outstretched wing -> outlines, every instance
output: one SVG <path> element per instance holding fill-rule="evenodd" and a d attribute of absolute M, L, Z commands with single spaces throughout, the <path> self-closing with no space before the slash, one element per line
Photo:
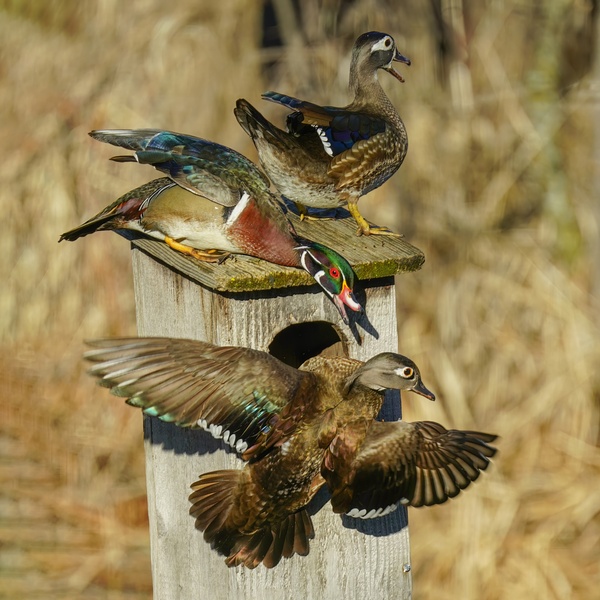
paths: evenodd
<path fill-rule="evenodd" d="M 243 155 L 225 146 L 193 136 L 167 131 L 146 129 L 142 130 L 98 130 L 90 132 L 90 136 L 97 140 L 134 151 L 134 155 L 112 157 L 118 162 L 138 162 L 142 164 L 149 164 L 170 177 L 177 183 L 192 193 L 199 194 L 223 206 L 235 206 L 244 192 L 254 195 L 259 195 L 269 189 L 269 181 L 259 168 Z"/>
<path fill-rule="evenodd" d="M 345 512 L 354 517 L 367 518 L 381 516 L 395 510 L 400 503 L 416 507 L 440 504 L 457 495 L 479 477 L 480 472 L 486 469 L 497 450 L 489 444 L 498 436 L 474 431 L 447 430 L 440 424 L 426 421 L 411 423 L 403 422 L 380 422 L 374 421 L 368 431 L 364 442 L 355 458 L 350 475 L 332 490 L 332 504 L 336 512 Z"/>
<path fill-rule="evenodd" d="M 311 126 L 316 131 L 327 154 L 332 157 L 332 171 L 335 172 L 335 166 L 338 161 L 343 159 L 346 153 L 351 150 L 358 144 L 357 150 L 363 146 L 365 141 L 372 140 L 376 136 L 385 132 L 386 124 L 384 120 L 375 116 L 358 112 L 349 111 L 342 108 L 324 107 L 275 92 L 266 92 L 261 97 L 289 108 L 295 111 L 288 116 L 288 128 L 290 132 L 299 134 L 306 131 L 305 126 Z"/>
<path fill-rule="evenodd" d="M 89 373 L 99 379 L 99 384 L 109 388 L 114 395 L 126 398 L 130 405 L 142 408 L 145 413 L 182 427 L 203 428 L 230 445 L 247 458 L 272 446 L 293 431 L 299 415 L 298 411 L 287 411 L 294 399 L 314 387 L 314 374 L 307 372 L 299 371 L 279 361 L 267 353 L 241 347 L 221 347 L 199 341 L 165 338 L 127 338 L 90 341 L 92 349 L 85 354 L 85 358 L 93 363 Z"/>

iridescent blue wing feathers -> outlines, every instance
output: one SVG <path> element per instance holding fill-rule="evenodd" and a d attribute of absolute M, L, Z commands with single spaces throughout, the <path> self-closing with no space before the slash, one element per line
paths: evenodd
<path fill-rule="evenodd" d="M 187 190 L 205 197 L 224 206 L 235 206 L 240 199 L 241 189 L 256 195 L 264 194 L 270 187 L 269 181 L 259 168 L 244 156 L 232 149 L 213 142 L 192 136 L 168 131 L 154 130 L 99 130 L 90 132 L 90 136 L 97 140 L 135 151 L 134 155 L 112 157 L 119 162 L 135 162 L 152 165 L 158 170 L 166 174 Z"/>
<path fill-rule="evenodd" d="M 287 125 L 289 132 L 297 135 L 308 134 L 307 126 L 311 127 L 319 137 L 327 154 L 334 157 L 352 148 L 354 144 L 362 140 L 367 140 L 376 135 L 386 131 L 386 123 L 382 118 L 359 112 L 350 112 L 344 109 L 326 106 L 321 106 L 274 92 L 267 92 L 262 95 L 264 99 L 269 100 L 287 107 L 294 111 L 287 118 Z"/>

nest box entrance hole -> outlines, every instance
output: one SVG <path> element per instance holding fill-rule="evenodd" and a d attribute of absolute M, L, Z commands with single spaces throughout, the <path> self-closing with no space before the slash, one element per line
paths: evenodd
<path fill-rule="evenodd" d="M 330 323 L 323 321 L 314 321 L 291 325 L 277 333 L 270 344 L 268 349 L 269 353 L 283 362 L 296 368 L 310 358 L 318 355 L 335 356 L 348 356 L 347 342 L 344 335 Z"/>

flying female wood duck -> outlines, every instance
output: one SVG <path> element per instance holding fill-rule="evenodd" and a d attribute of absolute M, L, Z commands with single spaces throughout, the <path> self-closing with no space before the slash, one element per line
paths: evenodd
<path fill-rule="evenodd" d="M 406 155 L 408 142 L 405 126 L 378 81 L 378 69 L 384 69 L 402 82 L 404 78 L 391 66 L 394 61 L 410 65 L 410 61 L 397 51 L 393 37 L 384 33 L 370 32 L 359 36 L 354 45 L 350 69 L 350 87 L 355 96 L 353 102 L 344 108 L 324 107 L 274 92 L 266 92 L 262 97 L 293 110 L 287 117 L 287 133 L 268 122 L 247 100 L 239 99 L 234 111 L 238 121 L 254 142 L 263 168 L 283 196 L 297 204 L 301 214 L 307 213 L 304 207 L 335 208 L 346 205 L 359 226 L 357 234 L 392 234 L 388 228 L 371 227 L 360 213 L 357 204 L 359 198 L 381 185 L 398 170 Z"/>
<path fill-rule="evenodd" d="M 165 241 L 170 247 L 201 260 L 220 261 L 230 253 L 247 254 L 281 265 L 303 268 L 313 277 L 335 304 L 344 322 L 349 323 L 345 307 L 362 313 L 362 308 L 353 295 L 354 274 L 348 262 L 331 248 L 299 237 L 269 189 L 269 182 L 262 172 L 247 158 L 231 149 L 203 139 L 171 132 L 154 130 L 105 130 L 90 132 L 93 138 L 135 151 L 134 155 L 113 157 L 118 162 L 136 161 L 143 164 L 150 164 L 171 177 L 154 180 L 129 192 L 83 224 L 61 235 L 60 240 L 72 241 L 99 230 L 132 230 Z"/>
<path fill-rule="evenodd" d="M 434 422 L 375 422 L 386 389 L 410 390 L 434 401 L 434 395 L 423 385 L 418 367 L 410 359 L 395 353 L 381 353 L 364 363 L 344 357 L 313 357 L 296 370 L 264 352 L 240 347 L 219 347 L 205 342 L 164 338 L 131 338 L 93 341 L 85 358 L 94 363 L 90 371 L 107 388 L 147 414 L 182 427 L 203 428 L 235 449 L 247 463 L 244 469 L 216 471 L 202 475 L 192 486 L 190 513 L 209 544 L 226 557 L 227 566 L 273 567 L 284 557 L 307 554 L 314 530 L 305 507 L 323 485 L 329 486 L 334 511 L 363 519 L 384 515 L 402 505 L 423 506 L 443 503 L 476 480 L 496 451 L 490 444 L 497 436 L 479 432 L 448 430 Z"/>

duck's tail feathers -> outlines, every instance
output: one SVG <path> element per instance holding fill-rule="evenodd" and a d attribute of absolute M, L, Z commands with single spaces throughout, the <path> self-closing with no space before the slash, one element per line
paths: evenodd
<path fill-rule="evenodd" d="M 59 239 L 59 243 L 64 240 L 72 241 L 101 230 L 122 230 L 133 229 L 139 231 L 140 227 L 135 224 L 142 218 L 144 212 L 153 199 L 159 195 L 165 190 L 177 184 L 168 178 L 159 178 L 146 183 L 139 187 L 126 193 L 99 213 L 82 224 L 62 234 Z"/>
<path fill-rule="evenodd" d="M 225 562 L 229 567 L 241 565 L 252 569 L 263 563 L 268 569 L 276 566 L 282 558 L 288 558 L 295 554 L 306 555 L 309 551 L 309 540 L 314 537 L 314 531 L 310 517 L 305 510 L 289 515 L 279 522 L 267 524 L 250 533 L 245 533 L 233 526 L 229 518 L 234 508 L 235 494 L 244 476 L 244 470 L 224 470 L 204 474 L 192 486 L 193 491 L 189 498 L 192 503 L 190 514 L 196 518 L 196 528 L 204 532 L 204 539 L 221 554 L 226 556 Z"/>
<path fill-rule="evenodd" d="M 257 109 L 244 99 L 239 99 L 236 103 L 234 113 L 239 123 L 255 144 L 260 143 L 261 138 L 271 145 L 286 148 L 294 145 L 294 139 L 286 132 L 280 129 L 267 120 Z"/>
<path fill-rule="evenodd" d="M 64 240 L 69 241 L 73 241 L 103 229 L 113 229 L 106 226 L 113 220 L 114 216 L 113 214 L 99 214 L 80 225 L 60 235 L 59 242 Z"/>

